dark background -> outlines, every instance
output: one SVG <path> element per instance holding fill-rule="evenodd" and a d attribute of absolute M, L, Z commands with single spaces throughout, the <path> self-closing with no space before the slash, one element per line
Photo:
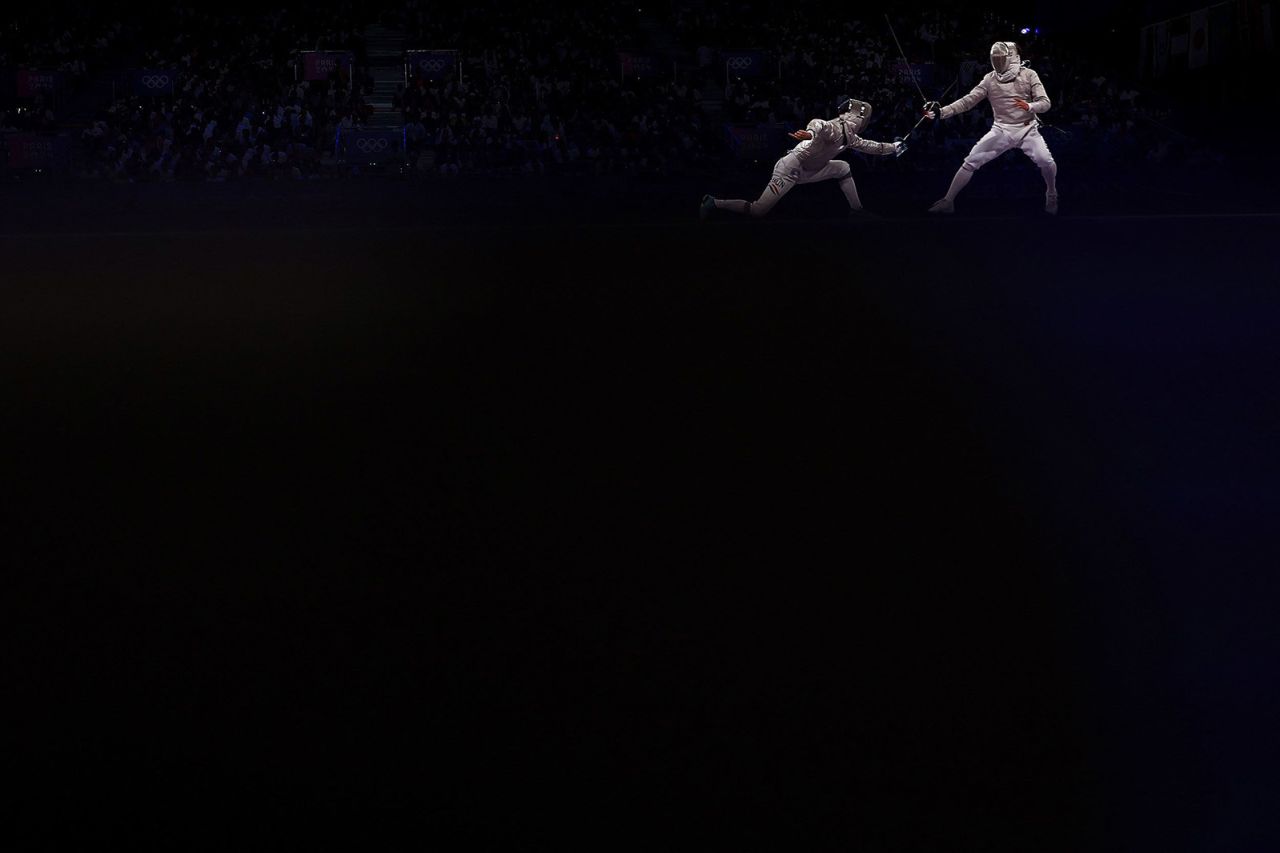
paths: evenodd
<path fill-rule="evenodd" d="M 5 566 L 2 753 L 19 791 L 6 805 L 46 848 L 78 840 L 297 847 L 310 835 L 380 850 L 414 842 L 536 850 L 576 843 L 677 847 L 839 845 L 858 850 L 1261 851 L 1277 847 L 1275 570 L 1277 295 L 1274 196 L 1246 179 L 1265 162 L 1234 159 L 1223 181 L 1172 173 L 1156 189 L 1107 177 L 1076 193 L 1058 220 L 1038 216 L 1042 187 L 1031 168 L 983 171 L 951 220 L 924 217 L 938 177 L 854 170 L 865 201 L 885 218 L 847 223 L 833 187 L 798 188 L 767 222 L 693 217 L 698 195 L 758 192 L 761 174 L 748 170 L 642 181 L 473 177 L 431 185 L 369 176 L 316 183 L 113 185 L 26 183 L 2 188 L 0 310 L 0 552 Z"/>
<path fill-rule="evenodd" d="M 408 221 L 398 205 L 382 221 L 5 236 L 12 271 L 4 291 L 6 474 L 8 748 L 25 780 L 19 811 L 60 803 L 107 807 L 89 832 L 224 833 L 237 821 L 183 823 L 185 809 L 273 816 L 321 807 L 329 817 L 374 810 L 365 832 L 411 831 L 538 847 L 573 838 L 782 844 L 808 833 L 878 851 L 952 845 L 982 849 L 1259 849 L 1272 843 L 1273 566 L 1275 297 L 1267 215 L 1083 215 L 1054 222 L 1015 218 L 998 202 L 964 220 L 889 219 L 856 228 L 801 198 L 774 222 L 616 221 L 587 225 L 558 216 L 463 225 Z"/>

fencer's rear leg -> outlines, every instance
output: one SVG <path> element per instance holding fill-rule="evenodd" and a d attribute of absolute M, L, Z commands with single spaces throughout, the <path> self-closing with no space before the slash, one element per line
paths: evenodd
<path fill-rule="evenodd" d="M 1056 185 L 1057 169 L 1056 161 L 1039 131 L 1035 130 L 1030 133 L 1023 145 L 1023 150 L 1039 169 L 1045 183 L 1046 189 L 1045 212 L 1051 215 L 1056 215 L 1058 211 L 1058 194 Z"/>
<path fill-rule="evenodd" d="M 699 219 L 705 221 L 715 209 L 715 199 L 709 194 L 702 197 L 699 208 Z"/>
<path fill-rule="evenodd" d="M 795 179 L 787 176 L 775 173 L 768 185 L 757 200 L 749 201 L 738 199 L 718 199 L 711 197 L 711 204 L 717 209 L 726 210 L 736 213 L 745 214 L 757 218 L 765 216 L 796 183 Z"/>

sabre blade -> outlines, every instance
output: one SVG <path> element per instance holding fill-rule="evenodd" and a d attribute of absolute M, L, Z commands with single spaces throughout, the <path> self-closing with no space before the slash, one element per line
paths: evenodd
<path fill-rule="evenodd" d="M 928 100 L 924 95 L 919 83 L 915 76 L 913 67 L 907 58 L 894 29 L 887 13 L 884 16 L 901 57 L 917 90 L 922 102 Z"/>
<path fill-rule="evenodd" d="M 913 127 L 908 132 L 902 139 L 904 142 L 909 139 L 912 135 L 926 119 L 926 117 L 922 116 Z"/>
<path fill-rule="evenodd" d="M 922 116 L 903 139 L 905 141 L 910 138 L 913 133 L 927 120 L 927 116 Z M 957 85 L 959 78 L 957 77 L 938 97 L 939 102 L 946 97 L 949 92 Z"/>

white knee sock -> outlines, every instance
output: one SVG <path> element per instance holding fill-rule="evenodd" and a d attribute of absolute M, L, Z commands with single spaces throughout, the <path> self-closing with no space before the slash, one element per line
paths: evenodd
<path fill-rule="evenodd" d="M 945 197 L 949 201 L 953 202 L 957 196 L 967 185 L 975 172 L 962 166 L 955 175 Z"/>
<path fill-rule="evenodd" d="M 1056 195 L 1056 183 L 1057 167 L 1055 161 L 1052 161 L 1040 169 L 1046 185 L 1046 190 L 1048 195 Z"/>
<path fill-rule="evenodd" d="M 856 186 L 855 182 L 851 176 L 847 176 L 840 180 L 839 185 L 847 200 L 852 210 L 861 210 L 862 206 Z"/>
<path fill-rule="evenodd" d="M 714 202 L 716 208 L 742 214 L 746 214 L 750 213 L 751 203 L 744 200 L 734 199 L 730 200 L 720 199 L 715 199 Z"/>

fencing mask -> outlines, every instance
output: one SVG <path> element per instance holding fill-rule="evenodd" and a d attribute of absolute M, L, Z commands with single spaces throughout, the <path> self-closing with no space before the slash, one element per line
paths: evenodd
<path fill-rule="evenodd" d="M 868 103 L 849 98 L 841 98 L 838 107 L 838 119 L 848 136 L 858 135 L 866 126 L 872 113 L 872 106 Z"/>
<path fill-rule="evenodd" d="M 1021 67 L 1021 62 L 1016 42 L 996 42 L 991 46 L 990 57 L 991 65 L 998 81 L 1004 83 L 1012 81 L 1017 75 Z"/>

